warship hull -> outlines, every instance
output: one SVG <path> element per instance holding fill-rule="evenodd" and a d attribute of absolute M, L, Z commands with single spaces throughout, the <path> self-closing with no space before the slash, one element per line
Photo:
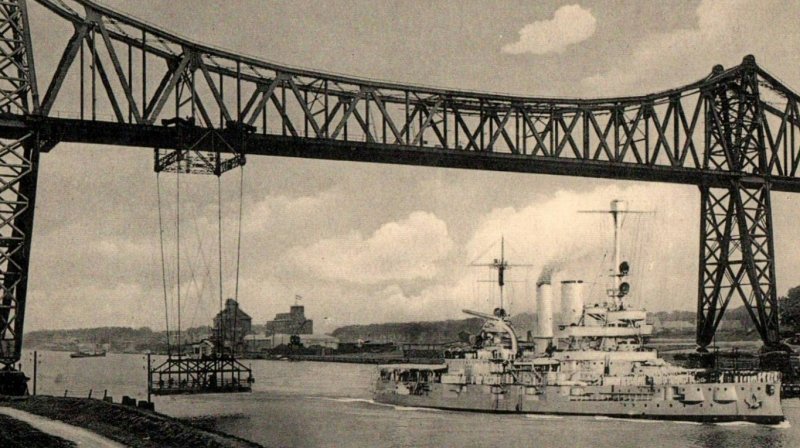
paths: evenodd
<path fill-rule="evenodd" d="M 453 385 L 429 382 L 423 390 L 414 390 L 405 385 L 379 380 L 374 397 L 376 402 L 407 407 L 418 407 L 457 411 L 525 414 L 601 416 L 607 417 L 708 422 L 721 422 L 744 421 L 762 424 L 777 424 L 784 420 L 780 399 L 780 383 L 722 383 L 627 387 L 609 386 L 554 386 L 532 387 L 517 385 L 500 386 L 486 385 Z"/>

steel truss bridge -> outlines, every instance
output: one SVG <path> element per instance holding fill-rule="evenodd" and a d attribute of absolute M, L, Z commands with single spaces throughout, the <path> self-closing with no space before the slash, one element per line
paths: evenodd
<path fill-rule="evenodd" d="M 717 65 L 706 77 L 688 85 L 648 95 L 587 100 L 499 95 L 401 85 L 285 67 L 194 42 L 87 0 L 32 0 L 60 18 L 68 33 L 48 40 L 47 48 L 62 52 L 59 62 L 47 74 L 37 68 L 26 0 L 0 1 L 0 293 L 0 366 L 10 367 L 20 358 L 40 155 L 62 142 L 154 148 L 154 169 L 217 175 L 245 163 L 246 156 L 267 155 L 665 182 L 697 185 L 701 202 L 697 342 L 701 349 L 709 345 L 725 311 L 735 296 L 743 301 L 765 346 L 774 348 L 780 345 L 770 193 L 774 191 L 800 192 L 800 118 L 798 95 L 757 65 L 753 56 L 746 56 L 740 65 L 726 69 Z"/>

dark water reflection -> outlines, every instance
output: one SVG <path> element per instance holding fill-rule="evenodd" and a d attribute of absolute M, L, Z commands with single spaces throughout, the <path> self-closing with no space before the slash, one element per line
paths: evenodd
<path fill-rule="evenodd" d="M 203 420 L 217 429 L 270 446 L 305 447 L 359 447 L 376 446 L 399 447 L 561 447 L 725 447 L 800 447 L 800 400 L 790 400 L 783 404 L 790 423 L 776 427 L 748 424 L 703 424 L 630 420 L 584 417 L 538 417 L 449 412 L 402 408 L 371 403 L 370 397 L 375 366 L 325 363 L 251 361 L 256 381 L 253 394 L 159 397 L 155 399 L 157 411 L 178 417 L 211 417 Z M 110 355 L 105 358 L 71 360 L 66 353 L 43 353 L 39 392 L 63 395 L 64 390 L 108 389 L 116 398 L 123 394 L 144 398 L 144 361 L 141 355 Z"/>

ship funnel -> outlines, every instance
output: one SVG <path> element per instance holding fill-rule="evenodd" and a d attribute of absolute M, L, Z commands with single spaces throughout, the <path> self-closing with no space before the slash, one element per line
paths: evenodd
<path fill-rule="evenodd" d="M 562 325 L 570 325 L 579 323 L 583 313 L 583 280 L 566 280 L 561 282 Z"/>
<path fill-rule="evenodd" d="M 539 283 L 537 286 L 537 337 L 546 338 L 553 338 L 553 297 L 551 283 Z"/>

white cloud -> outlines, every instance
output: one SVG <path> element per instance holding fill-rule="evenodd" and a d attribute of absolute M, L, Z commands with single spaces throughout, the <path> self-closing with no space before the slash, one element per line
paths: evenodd
<path fill-rule="evenodd" d="M 760 64 L 790 64 L 798 58 L 782 44 L 776 44 L 775 37 L 769 30 L 785 30 L 785 37 L 791 41 L 795 27 L 793 20 L 798 15 L 798 4 L 790 2 L 773 2 L 749 0 L 736 0 L 716 1 L 702 0 L 695 12 L 698 21 L 694 26 L 637 37 L 628 50 L 610 59 L 606 70 L 582 79 L 582 90 L 589 96 L 637 94 L 655 90 L 675 87 L 676 76 L 680 76 L 677 82 L 688 83 L 710 72 L 714 64 L 722 64 L 728 67 L 739 63 L 746 54 L 754 54 Z M 619 33 L 619 39 L 630 40 L 630 36 Z"/>
<path fill-rule="evenodd" d="M 560 191 L 548 199 L 532 203 L 519 209 L 509 208 L 496 209 L 485 218 L 467 245 L 467 257 L 473 257 L 482 252 L 503 234 L 509 243 L 506 251 L 511 262 L 532 264 L 530 281 L 534 283 L 545 264 L 557 261 L 563 266 L 554 279 L 554 283 L 568 278 L 581 279 L 588 283 L 587 292 L 593 292 L 595 296 L 602 295 L 608 285 L 608 271 L 611 267 L 613 233 L 612 220 L 608 214 L 598 213 L 584 214 L 580 210 L 608 210 L 610 201 L 617 198 L 627 200 L 629 209 L 654 210 L 654 215 L 629 215 L 624 218 L 621 242 L 623 260 L 629 261 L 636 276 L 630 280 L 633 287 L 631 297 L 634 303 L 651 308 L 689 308 L 695 296 L 696 268 L 686 268 L 696 261 L 698 247 L 694 224 L 699 214 L 696 192 L 691 188 L 669 185 L 639 185 L 623 188 L 613 186 L 601 187 L 589 192 Z M 515 312 L 532 310 L 533 298 L 529 297 L 526 304 Z"/>
<path fill-rule="evenodd" d="M 612 199 L 628 200 L 628 209 L 655 210 L 653 215 L 628 215 L 623 222 L 622 255 L 631 265 L 631 304 L 644 306 L 650 310 L 691 309 L 696 298 L 697 222 L 699 203 L 693 188 L 661 184 L 624 186 L 603 186 L 587 192 L 561 191 L 518 208 L 508 207 L 495 209 L 478 219 L 478 227 L 465 246 L 462 260 L 447 268 L 449 281 L 440 281 L 414 294 L 395 284 L 373 291 L 373 298 L 362 311 L 368 321 L 406 321 L 463 318 L 462 309 L 490 310 L 499 304 L 495 270 L 469 267 L 470 262 L 488 262 L 499 255 L 499 238 L 506 238 L 506 256 L 511 264 L 529 264 L 533 266 L 513 268 L 506 273 L 505 306 L 513 314 L 535 311 L 535 282 L 543 266 L 556 259 L 562 262 L 561 270 L 554 275 L 553 284 L 568 279 L 585 280 L 587 296 L 595 299 L 603 296 L 610 280 L 613 226 L 608 214 L 581 214 L 580 210 L 607 210 Z M 559 287 L 554 287 L 556 302 L 560 295 Z"/>
<path fill-rule="evenodd" d="M 418 211 L 410 214 L 408 218 L 397 222 L 386 223 L 366 239 L 358 232 L 334 238 L 324 239 L 305 247 L 297 247 L 289 250 L 289 257 L 296 265 L 328 279 L 341 280 L 363 284 L 370 284 L 393 280 L 429 279 L 434 277 L 437 271 L 436 262 L 446 257 L 454 244 L 448 234 L 447 225 L 433 214 Z"/>
<path fill-rule="evenodd" d="M 315 195 L 309 196 L 292 197 L 284 195 L 268 195 L 249 206 L 243 221 L 243 231 L 249 233 L 265 231 L 275 232 L 276 225 L 296 230 L 298 226 L 304 226 L 315 223 L 313 218 L 329 208 L 334 207 L 341 198 L 335 192 L 323 191 Z"/>
<path fill-rule="evenodd" d="M 589 9 L 585 9 L 578 5 L 565 5 L 556 10 L 552 19 L 533 22 L 524 26 L 519 32 L 519 41 L 506 45 L 501 49 L 505 53 L 515 54 L 530 53 L 540 55 L 550 53 L 563 53 L 568 46 L 582 42 L 592 36 L 596 29 L 596 20 Z"/>

